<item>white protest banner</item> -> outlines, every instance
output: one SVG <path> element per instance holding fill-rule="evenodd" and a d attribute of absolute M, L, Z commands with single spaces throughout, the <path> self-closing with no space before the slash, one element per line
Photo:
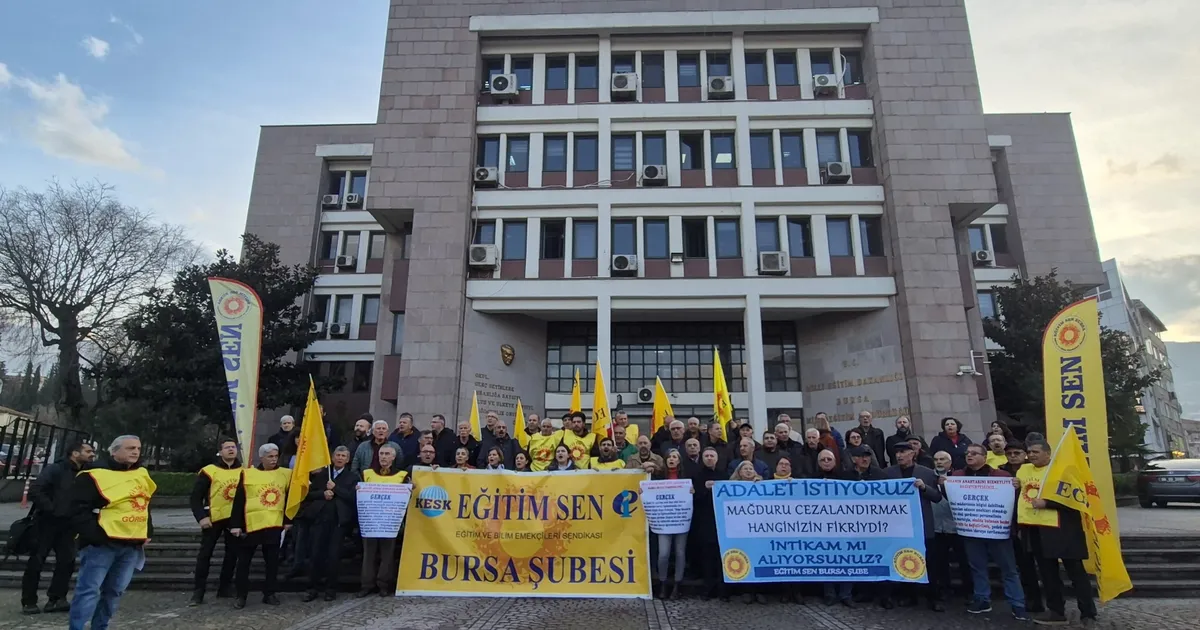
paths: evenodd
<path fill-rule="evenodd" d="M 692 484 L 690 480 L 671 480 L 641 481 L 642 502 L 650 530 L 656 534 L 680 534 L 689 532 L 693 511 Z"/>
<path fill-rule="evenodd" d="M 360 482 L 357 487 L 357 504 L 360 535 L 365 538 L 395 538 L 404 519 L 409 503 L 412 486 L 407 484 L 375 483 Z"/>
<path fill-rule="evenodd" d="M 958 535 L 967 537 L 990 539 L 1005 539 L 1009 537 L 1015 501 L 1015 489 L 1012 477 L 977 477 L 958 476 L 945 479 L 945 491 L 950 504 Z"/>

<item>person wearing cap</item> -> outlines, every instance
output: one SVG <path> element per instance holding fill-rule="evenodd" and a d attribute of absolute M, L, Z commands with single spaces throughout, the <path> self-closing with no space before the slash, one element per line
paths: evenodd
<path fill-rule="evenodd" d="M 1039 614 L 1045 611 L 1044 602 L 1036 565 L 1033 557 L 1028 550 L 1023 529 L 1017 526 L 1015 509 L 1010 537 L 1014 548 L 1014 554 L 1026 603 L 1026 611 L 1031 614 Z M 1008 462 L 999 468 L 1016 477 L 1017 471 L 1027 462 L 1027 454 L 1024 442 L 1012 438 L 1005 444 L 1005 455 Z"/>
<path fill-rule="evenodd" d="M 935 533 L 932 510 L 932 504 L 942 500 L 936 473 L 931 469 L 916 463 L 916 451 L 908 441 L 895 444 L 894 449 L 898 463 L 882 471 L 886 479 L 912 479 L 920 497 L 924 535 L 928 546 Z M 880 604 L 885 610 L 894 607 L 891 596 L 894 587 L 891 583 L 884 583 L 881 589 L 882 593 Z M 930 607 L 935 610 L 942 609 L 941 593 L 927 586 L 926 590 Z M 902 600 L 902 604 L 915 604 L 916 596 L 910 592 Z"/>
<path fill-rule="evenodd" d="M 848 448 L 848 453 L 851 464 L 851 468 L 847 472 L 846 479 L 856 481 L 884 480 L 883 471 L 876 464 L 874 455 L 870 448 L 865 445 L 859 445 Z"/>

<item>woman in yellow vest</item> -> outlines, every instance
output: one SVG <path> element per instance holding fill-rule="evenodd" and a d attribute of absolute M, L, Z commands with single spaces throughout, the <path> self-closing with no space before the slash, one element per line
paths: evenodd
<path fill-rule="evenodd" d="M 382 596 L 394 596 L 396 582 L 396 538 L 363 538 L 363 558 L 360 579 L 360 590 L 356 596 L 360 598 L 376 593 Z M 386 443 L 379 448 L 378 454 L 379 464 L 363 471 L 363 482 L 368 483 L 379 483 L 400 484 L 406 482 L 407 473 L 394 467 L 398 452 L 392 443 Z"/>
<path fill-rule="evenodd" d="M 262 547 L 265 566 L 265 580 L 262 603 L 269 605 L 279 605 L 276 590 L 281 538 L 283 532 L 291 528 L 291 524 L 285 513 L 287 492 L 290 484 L 291 469 L 279 467 L 280 452 L 278 446 L 268 443 L 258 449 L 260 464 L 253 468 L 244 469 L 235 496 L 230 519 L 230 529 L 233 534 L 242 538 L 238 556 L 235 581 L 236 595 L 234 607 L 240 609 L 245 607 L 248 594 L 250 564 L 256 549 Z"/>
<path fill-rule="evenodd" d="M 596 434 L 586 431 L 586 416 L 580 411 L 576 411 L 569 414 L 570 422 L 570 431 L 564 423 L 563 436 L 562 440 L 570 452 L 573 460 L 579 468 L 587 468 L 591 456 L 591 452 L 595 444 Z"/>
<path fill-rule="evenodd" d="M 195 606 L 203 603 L 213 552 L 218 542 L 223 536 L 225 544 L 225 554 L 222 562 L 217 597 L 228 598 L 233 596 L 232 588 L 238 548 L 237 540 L 229 530 L 228 525 L 238 484 L 241 478 L 241 461 L 238 455 L 238 442 L 232 438 L 221 438 L 219 442 L 219 451 L 216 460 L 199 471 L 190 499 L 191 510 L 202 530 L 201 547 L 196 561 L 193 597 L 188 606 Z"/>
<path fill-rule="evenodd" d="M 530 435 L 528 448 L 532 471 L 546 471 L 554 460 L 554 451 L 562 441 L 564 431 L 555 431 L 551 418 L 545 418 L 540 421 L 540 432 Z"/>

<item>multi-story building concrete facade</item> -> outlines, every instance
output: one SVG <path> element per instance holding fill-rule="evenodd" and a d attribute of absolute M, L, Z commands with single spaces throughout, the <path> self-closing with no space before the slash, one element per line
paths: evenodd
<path fill-rule="evenodd" d="M 321 371 L 344 374 L 349 382 L 333 413 L 394 418 L 399 411 L 464 418 L 472 395 L 511 420 L 518 396 L 527 411 L 558 415 L 567 409 L 573 372 L 582 375 L 586 411 L 599 358 L 610 395 L 636 418 L 650 415 L 637 393 L 661 377 L 679 415 L 711 415 L 713 348 L 722 356 L 737 413 L 762 429 L 779 413 L 808 418 L 820 410 L 845 424 L 867 409 L 885 429 L 902 413 L 930 436 L 945 416 L 957 416 L 976 437 L 994 417 L 980 313 L 994 310 L 988 290 L 1020 273 L 1043 273 L 1053 268 L 1081 285 L 1104 282 L 1068 115 L 984 115 L 963 1 L 959 0 L 746 0 L 735 10 L 716 0 L 576 0 L 493 2 L 392 0 L 376 124 L 263 128 L 246 230 L 282 244 L 287 259 L 323 268 L 311 306 L 324 335 L 304 356 Z"/>

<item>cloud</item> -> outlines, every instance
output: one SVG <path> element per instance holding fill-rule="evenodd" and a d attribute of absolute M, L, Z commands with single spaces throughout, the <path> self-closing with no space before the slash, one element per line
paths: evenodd
<path fill-rule="evenodd" d="M 1132 298 L 1141 298 L 1168 328 L 1164 338 L 1180 341 L 1200 340 L 1200 255 L 1192 254 L 1162 258 L 1140 258 L 1120 263 L 1121 276 Z"/>
<path fill-rule="evenodd" d="M 1184 171 L 1184 161 L 1178 154 L 1168 152 L 1145 164 L 1155 172 L 1170 174 L 1178 174 Z M 1139 169 L 1143 166 L 1136 160 L 1125 162 L 1118 162 L 1109 157 L 1106 161 L 1106 168 L 1108 176 L 1119 176 L 1132 177 L 1138 175 Z"/>
<path fill-rule="evenodd" d="M 1165 153 L 1154 161 L 1150 163 L 1150 166 L 1158 167 L 1169 173 L 1180 173 L 1183 169 L 1183 161 L 1178 155 L 1171 153 Z"/>
<path fill-rule="evenodd" d="M 90 56 L 99 59 L 104 59 L 108 54 L 110 47 L 109 43 L 105 41 L 89 35 L 82 40 L 81 44 Z"/>
<path fill-rule="evenodd" d="M 1120 164 L 1109 158 L 1106 163 L 1108 174 L 1114 176 L 1135 176 L 1138 171 L 1138 165 L 1137 161 Z"/>
<path fill-rule="evenodd" d="M 5 87 L 12 81 L 12 76 L 7 67 L 7 65 L 0 61 L 0 87 Z"/>
<path fill-rule="evenodd" d="M 123 27 L 130 35 L 133 41 L 133 46 L 140 46 L 144 40 L 143 36 L 134 29 L 133 26 L 125 22 L 114 15 L 110 14 L 110 23 Z"/>

